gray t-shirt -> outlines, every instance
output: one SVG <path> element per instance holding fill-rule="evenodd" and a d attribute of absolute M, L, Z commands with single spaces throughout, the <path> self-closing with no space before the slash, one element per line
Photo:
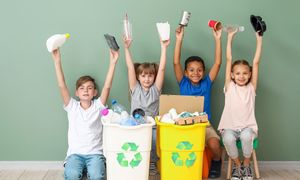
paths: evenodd
<path fill-rule="evenodd" d="M 135 87 L 131 93 L 131 114 L 135 109 L 140 108 L 144 110 L 146 115 L 154 117 L 158 115 L 159 111 L 159 97 L 161 93 L 162 92 L 158 90 L 155 84 L 152 85 L 148 91 L 145 91 L 142 87 L 139 82 L 137 82 Z"/>

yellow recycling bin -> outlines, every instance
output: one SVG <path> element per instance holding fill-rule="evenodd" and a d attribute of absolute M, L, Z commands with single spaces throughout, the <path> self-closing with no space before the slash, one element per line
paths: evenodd
<path fill-rule="evenodd" d="M 162 180 L 202 180 L 203 153 L 205 146 L 205 137 L 206 127 L 209 123 L 200 123 L 191 125 L 183 126 L 165 123 L 160 122 L 156 118 L 157 128 L 157 153 L 160 159 L 158 165 Z"/>

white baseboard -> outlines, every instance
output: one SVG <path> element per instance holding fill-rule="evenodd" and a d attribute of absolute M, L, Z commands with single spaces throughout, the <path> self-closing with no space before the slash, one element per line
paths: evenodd
<path fill-rule="evenodd" d="M 40 169 L 63 169 L 63 161 L 0 161 L 0 170 L 7 169 Z M 285 168 L 290 167 L 298 169 L 300 169 L 300 161 L 260 161 L 258 162 L 259 168 L 266 168 L 270 167 L 275 168 Z M 227 161 L 226 160 L 225 165 L 227 165 Z"/>
<path fill-rule="evenodd" d="M 63 169 L 63 161 L 0 161 L 0 170 L 3 169 L 40 169 Z"/>

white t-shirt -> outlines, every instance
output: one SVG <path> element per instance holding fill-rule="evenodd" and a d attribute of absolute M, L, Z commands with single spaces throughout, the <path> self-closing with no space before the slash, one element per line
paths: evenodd
<path fill-rule="evenodd" d="M 86 155 L 91 154 L 103 154 L 102 139 L 102 130 L 101 115 L 100 113 L 104 106 L 100 100 L 100 98 L 91 101 L 91 106 L 85 110 L 80 106 L 80 102 L 75 100 L 76 99 L 71 98 L 69 104 L 63 108 L 67 111 L 69 124 L 68 133 L 68 149 L 67 156 L 74 154 L 82 154 Z"/>

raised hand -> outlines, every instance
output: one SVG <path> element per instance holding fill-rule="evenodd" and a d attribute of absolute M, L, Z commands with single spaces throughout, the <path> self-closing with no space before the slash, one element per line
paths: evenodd
<path fill-rule="evenodd" d="M 216 30 L 212 29 L 214 37 L 216 38 L 214 39 L 220 39 L 221 37 L 222 32 L 222 28 L 218 30 Z"/>
<path fill-rule="evenodd" d="M 125 48 L 130 48 L 131 42 L 132 44 L 132 39 L 128 39 L 124 36 L 123 35 L 123 40 Z"/>
<path fill-rule="evenodd" d="M 168 40 L 162 41 L 160 38 L 161 47 L 167 48 L 168 47 L 170 43 L 170 39 Z"/>
<path fill-rule="evenodd" d="M 54 51 L 53 49 L 52 56 L 53 60 L 56 61 L 60 61 L 61 60 L 61 56 L 60 51 L 59 49 L 55 49 Z"/>
<path fill-rule="evenodd" d="M 183 39 L 184 35 L 184 27 L 182 26 L 180 26 L 176 28 L 175 33 L 176 35 L 176 39 L 181 40 Z"/>
<path fill-rule="evenodd" d="M 111 49 L 110 50 L 110 62 L 115 64 L 115 62 L 116 64 L 119 57 L 119 51 L 115 51 Z"/>
<path fill-rule="evenodd" d="M 233 29 L 229 31 L 228 32 L 228 38 L 231 38 L 231 40 L 238 31 L 238 28 L 234 28 L 236 29 Z"/>

